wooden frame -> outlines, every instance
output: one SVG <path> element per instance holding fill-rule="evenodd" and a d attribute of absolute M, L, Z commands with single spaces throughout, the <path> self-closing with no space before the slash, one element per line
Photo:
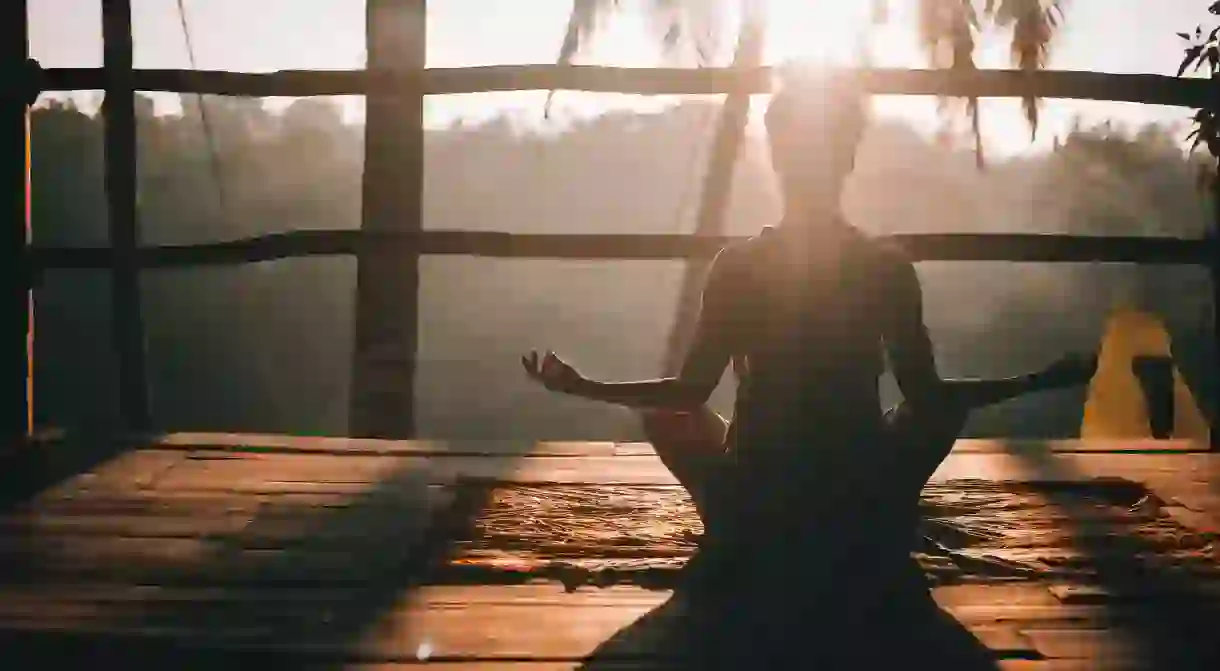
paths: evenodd
<path fill-rule="evenodd" d="M 369 71 L 377 75 L 367 97 L 361 234 L 368 236 L 412 235 L 422 231 L 422 199 L 424 159 L 423 92 L 419 76 L 426 63 L 426 0 L 366 0 L 366 35 Z M 405 249 L 392 257 L 362 245 L 352 249 L 358 258 L 349 408 L 348 436 L 363 438 L 406 438 L 415 435 L 414 385 L 418 334 L 419 249 Z"/>
<path fill-rule="evenodd" d="M 657 95 L 684 94 L 767 93 L 772 74 L 769 68 L 647 69 L 586 66 L 522 65 L 423 70 L 424 30 L 404 41 L 414 48 L 400 54 L 403 64 L 371 63 L 368 71 L 289 71 L 261 74 L 172 70 L 132 70 L 129 0 L 103 0 L 106 49 L 105 67 L 43 70 L 40 86 L 46 92 L 106 88 L 107 185 L 111 218 L 111 248 L 34 248 L 33 268 L 111 268 L 114 278 L 115 341 L 122 373 L 121 402 L 128 429 L 144 429 L 149 422 L 137 280 L 139 269 L 241 263 L 317 255 L 357 255 L 365 267 L 387 252 L 414 260 L 419 254 L 455 254 L 521 258 L 667 259 L 711 256 L 730 238 L 675 235 L 537 235 L 421 229 L 418 184 L 386 190 L 375 183 L 407 176 L 422 183 L 422 116 L 416 114 L 421 96 L 479 92 L 560 89 Z M 141 247 L 136 232 L 133 92 L 137 90 L 248 96 L 368 95 L 392 101 L 410 125 L 400 125 L 394 145 L 404 152 L 408 167 L 393 169 L 373 155 L 366 155 L 366 199 L 379 192 L 380 203 L 366 203 L 361 231 L 301 231 L 202 245 Z M 1211 80 L 1088 72 L 952 71 L 873 69 L 862 72 L 867 88 L 878 94 L 1064 98 L 1130 102 L 1198 108 L 1220 106 L 1220 88 Z M 1220 284 L 1220 243 L 1215 235 L 1199 240 L 1000 234 L 937 234 L 895 236 L 917 259 L 1070 262 L 1114 262 L 1205 265 L 1211 269 L 1214 287 Z M 397 425 L 356 427 L 357 434 L 403 434 L 384 437 L 412 437 L 411 418 Z M 416 325 L 417 278 L 397 287 L 413 294 L 406 301 L 408 331 Z M 369 0 L 376 5 L 389 3 L 423 12 L 424 0 Z M 402 193 L 397 204 L 387 194 Z"/>
<path fill-rule="evenodd" d="M 20 135 L 24 155 L 21 168 L 2 172 L 13 177 L 4 187 L 6 211 L 13 216 L 13 222 L 5 226 L 3 241 L 0 245 L 4 258 L 0 263 L 19 272 L 7 272 L 2 292 L 3 310 L 11 315 L 3 331 L 2 343 L 5 369 L 13 371 L 2 380 L 6 396 L 22 399 L 6 407 L 0 423 L 0 454 L 4 454 L 19 445 L 31 431 L 31 393 L 29 285 L 28 228 L 29 224 L 28 191 L 29 159 L 28 107 L 32 102 L 30 90 L 10 86 L 3 96 L 4 104 L 0 114 L 3 131 L 15 138 Z M 3 71 L 28 74 L 27 13 L 27 0 L 12 0 L 3 5 L 0 17 L 4 24 L 21 31 L 22 39 L 6 40 L 0 60 Z M 11 165 L 16 168 L 16 160 Z"/>
<path fill-rule="evenodd" d="M 131 4 L 129 0 L 103 0 L 103 22 L 105 93 L 102 109 L 104 125 L 105 187 L 108 203 L 108 218 L 111 254 L 111 276 L 112 342 L 118 361 L 119 410 L 126 428 L 139 431 L 151 429 L 151 411 L 148 397 L 145 355 L 145 335 L 140 294 L 138 267 L 134 261 L 139 239 L 136 129 L 133 78 L 133 41 L 131 23 Z"/>
<path fill-rule="evenodd" d="M 963 73 L 922 69 L 873 69 L 862 73 L 867 89 L 881 95 L 933 95 L 995 97 L 1018 97 L 1028 94 L 1049 98 L 1127 102 L 1199 108 L 1214 104 L 1217 95 L 1208 80 L 1143 74 L 1116 74 L 1085 71 L 1043 71 L 1030 73 L 1014 70 L 980 70 Z M 766 94 L 771 88 L 772 68 L 626 68 L 584 65 L 495 65 L 460 68 L 428 68 L 423 75 L 423 95 L 437 95 L 553 89 L 646 95 L 716 95 L 743 90 L 752 94 Z M 267 73 L 247 73 L 158 69 L 136 69 L 132 80 L 136 90 L 261 97 L 295 97 L 367 94 L 369 89 L 379 86 L 377 74 L 361 70 L 313 71 L 290 70 Z M 47 69 L 45 91 L 105 89 L 106 72 L 96 68 Z"/>

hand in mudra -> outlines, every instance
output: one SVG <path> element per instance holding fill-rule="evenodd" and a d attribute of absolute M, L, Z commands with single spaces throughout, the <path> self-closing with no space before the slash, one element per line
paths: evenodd
<path fill-rule="evenodd" d="M 572 392 L 583 379 L 576 369 L 558 357 L 554 352 L 548 351 L 540 362 L 538 353 L 534 351 L 527 356 L 522 356 L 522 363 L 528 376 L 540 383 L 548 390 L 558 392 Z"/>

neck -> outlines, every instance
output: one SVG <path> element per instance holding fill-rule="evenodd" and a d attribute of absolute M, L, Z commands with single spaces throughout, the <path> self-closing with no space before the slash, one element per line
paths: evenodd
<path fill-rule="evenodd" d="M 807 237 L 825 242 L 828 236 L 847 230 L 848 226 L 837 208 L 824 208 L 814 209 L 806 208 L 799 210 L 788 208 L 785 212 L 780 228 L 800 237 Z"/>
<path fill-rule="evenodd" d="M 801 193 L 785 197 L 784 202 L 784 211 L 786 216 L 791 218 L 804 219 L 815 217 L 823 217 L 829 215 L 838 215 L 841 211 L 840 199 L 836 197 L 813 197 L 808 193 Z"/>
<path fill-rule="evenodd" d="M 803 227 L 820 228 L 833 226 L 838 227 L 843 221 L 840 193 L 837 189 L 832 192 L 817 193 L 809 189 L 789 190 L 784 199 L 784 221 Z"/>

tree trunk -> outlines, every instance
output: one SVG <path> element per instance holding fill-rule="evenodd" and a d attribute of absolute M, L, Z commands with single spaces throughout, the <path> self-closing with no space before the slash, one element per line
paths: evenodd
<path fill-rule="evenodd" d="M 727 207 L 732 187 L 736 160 L 743 141 L 749 113 L 750 96 L 742 92 L 732 92 L 726 98 L 711 153 L 711 157 L 704 181 L 695 235 L 715 236 L 724 234 Z M 670 334 L 664 366 L 666 375 L 675 375 L 680 368 L 698 319 L 702 286 L 711 262 L 700 260 L 687 262 L 679 295 L 674 323 Z M 764 25 L 761 19 L 751 19 L 750 4 L 746 1 L 743 5 L 743 25 L 733 62 L 734 67 L 749 68 L 761 65 L 764 36 Z"/>
<path fill-rule="evenodd" d="M 365 167 L 363 182 L 362 231 L 371 233 L 421 230 L 423 170 L 423 72 L 426 62 L 426 0 L 368 0 L 366 14 L 368 69 L 374 73 L 395 76 L 388 87 L 383 81 L 366 96 Z M 415 432 L 414 387 L 418 334 L 419 255 L 415 252 L 397 255 L 386 250 L 363 253 L 358 257 L 352 369 L 350 388 L 349 435 L 361 437 L 410 438 Z"/>

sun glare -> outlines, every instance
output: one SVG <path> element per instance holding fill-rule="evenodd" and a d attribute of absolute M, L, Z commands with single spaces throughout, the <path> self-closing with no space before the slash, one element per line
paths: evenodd
<path fill-rule="evenodd" d="M 880 25 L 873 23 L 871 2 L 839 0 L 770 0 L 766 5 L 768 32 L 763 62 L 771 65 L 793 63 L 809 67 L 849 68 L 854 67 L 917 68 L 928 67 L 917 37 L 915 2 L 891 2 L 889 20 Z M 984 139 L 989 146 L 1004 153 L 1017 153 L 1029 147 L 1029 132 L 1015 100 L 981 100 L 984 113 L 982 119 Z M 938 114 L 937 101 L 930 96 L 877 96 L 873 102 L 873 110 L 880 117 L 901 119 L 930 132 L 942 124 L 944 117 Z M 762 114 L 770 96 L 756 96 L 751 105 L 751 132 L 762 130 Z M 984 39 L 982 60 L 993 67 L 1004 64 L 990 65 L 996 55 L 989 52 L 1008 45 L 1003 41 Z"/>
<path fill-rule="evenodd" d="M 912 31 L 907 28 L 913 25 L 914 16 L 908 16 L 903 3 L 896 3 L 889 22 L 883 25 L 873 24 L 871 2 L 810 2 L 806 0 L 771 0 L 767 5 L 768 37 L 763 60 L 768 64 L 794 63 L 807 67 L 859 67 L 869 64 L 882 67 L 918 67 L 921 63 L 920 53 Z M 875 108 L 886 115 L 925 121 L 935 116 L 935 105 L 930 101 L 909 97 L 886 97 L 876 101 Z M 759 96 L 752 101 L 751 126 L 756 131 L 762 129 L 761 116 L 769 96 Z"/>
<path fill-rule="evenodd" d="M 861 44 L 871 27 L 869 2 L 810 2 L 806 0 L 772 0 L 767 6 L 768 39 L 764 58 L 769 63 L 797 60 L 842 67 L 855 65 Z"/>

